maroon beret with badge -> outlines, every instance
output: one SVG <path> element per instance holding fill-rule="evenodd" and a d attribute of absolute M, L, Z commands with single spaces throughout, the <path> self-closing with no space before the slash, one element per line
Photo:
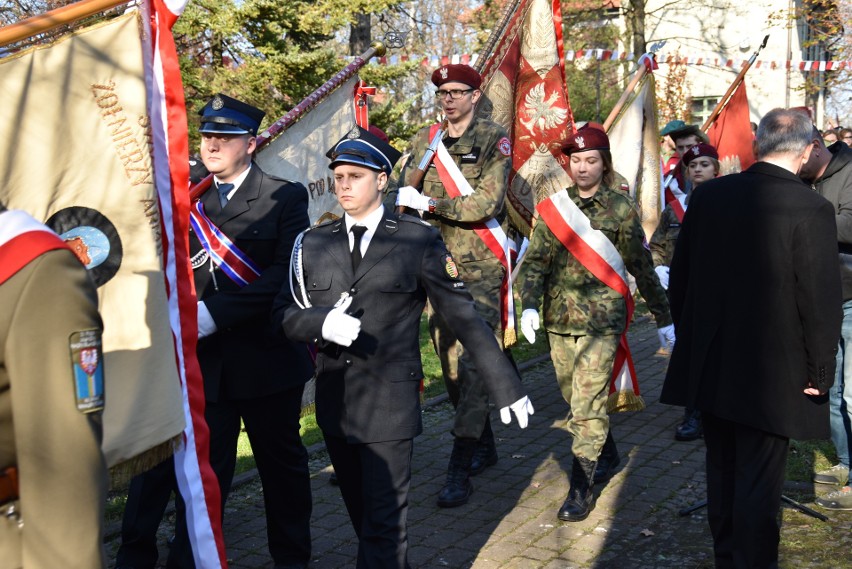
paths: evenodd
<path fill-rule="evenodd" d="M 709 157 L 718 160 L 719 156 L 716 148 L 710 144 L 700 143 L 692 147 L 687 151 L 684 154 L 682 158 L 682 162 L 684 166 L 688 165 L 692 160 L 701 157 Z"/>
<path fill-rule="evenodd" d="M 459 82 L 467 85 L 474 89 L 478 89 L 481 85 L 482 81 L 481 75 L 474 69 L 470 66 L 465 64 L 447 64 L 438 68 L 432 73 L 431 80 L 435 86 L 439 87 L 445 83 L 452 82 Z"/>
<path fill-rule="evenodd" d="M 594 126 L 586 125 L 567 137 L 562 144 L 562 152 L 567 155 L 570 155 L 577 152 L 582 152 L 592 150 L 610 150 L 610 144 L 607 134 L 601 129 Z"/>

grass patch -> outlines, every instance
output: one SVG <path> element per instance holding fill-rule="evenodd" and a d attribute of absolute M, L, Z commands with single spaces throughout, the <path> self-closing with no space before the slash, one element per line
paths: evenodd
<path fill-rule="evenodd" d="M 786 469 L 786 477 L 787 481 L 808 482 L 813 481 L 813 473 L 827 469 L 838 462 L 833 444 L 829 440 L 801 441 L 791 440 Z"/>

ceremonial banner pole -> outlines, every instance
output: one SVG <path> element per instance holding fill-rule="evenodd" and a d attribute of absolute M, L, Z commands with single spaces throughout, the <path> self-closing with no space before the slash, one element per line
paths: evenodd
<path fill-rule="evenodd" d="M 383 57 L 386 52 L 385 44 L 377 41 L 372 43 L 367 50 L 303 100 L 295 107 L 257 136 L 256 146 L 258 151 L 274 138 L 295 123 L 303 116 L 354 75 L 373 57 Z M 210 186 L 214 176 L 211 174 L 190 188 L 190 198 L 194 203 Z"/>
<path fill-rule="evenodd" d="M 742 69 L 718 103 L 711 114 L 702 126 L 700 131 L 706 132 L 710 127 L 722 111 L 736 89 L 744 79 L 745 75 L 751 67 L 762 49 L 766 46 L 769 36 L 767 34 L 760 45 L 744 65 Z"/>
<path fill-rule="evenodd" d="M 603 125 L 605 132 L 609 132 L 610 128 L 624 108 L 632 98 L 636 96 L 636 88 L 648 72 L 656 68 L 655 53 L 665 45 L 666 40 L 654 43 L 646 54 L 639 58 L 637 69 L 634 71 L 634 75 L 627 87 L 609 114 Z"/>
<path fill-rule="evenodd" d="M 60 26 L 70 24 L 79 20 L 130 2 L 130 0 L 84 0 L 49 11 L 43 14 L 36 15 L 16 23 L 0 28 L 0 47 L 18 42 L 38 34 L 46 32 Z"/>

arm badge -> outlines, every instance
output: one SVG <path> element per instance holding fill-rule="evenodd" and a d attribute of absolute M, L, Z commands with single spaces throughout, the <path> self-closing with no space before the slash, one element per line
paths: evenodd
<path fill-rule="evenodd" d="M 73 380 L 78 411 L 85 413 L 101 412 L 104 407 L 104 378 L 101 334 L 100 330 L 83 330 L 72 333 L 69 339 L 69 346 L 71 358 Z"/>

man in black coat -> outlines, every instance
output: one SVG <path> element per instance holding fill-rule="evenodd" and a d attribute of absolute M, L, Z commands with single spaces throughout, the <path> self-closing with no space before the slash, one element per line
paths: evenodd
<path fill-rule="evenodd" d="M 795 110 L 775 109 L 766 115 L 758 128 L 759 161 L 745 172 L 708 181 L 695 191 L 687 211 L 671 264 L 669 295 L 677 338 L 661 396 L 662 403 L 691 406 L 702 411 L 707 449 L 708 517 L 714 540 L 716 568 L 776 567 L 780 532 L 778 519 L 789 439 L 826 438 L 829 424 L 826 393 L 834 381 L 836 347 L 840 333 L 841 297 L 834 212 L 831 204 L 808 188 L 796 175 L 811 153 L 811 125 L 808 118 Z"/>
<path fill-rule="evenodd" d="M 306 567 L 310 559 L 310 531 L 311 497 L 307 454 L 299 435 L 302 392 L 314 369 L 306 345 L 285 339 L 269 319 L 273 300 L 287 279 L 292 248 L 297 235 L 309 225 L 307 191 L 302 185 L 267 175 L 252 160 L 257 130 L 265 113 L 222 94 L 215 96 L 201 112 L 201 157 L 207 169 L 214 174 L 215 183 L 202 197 L 193 214 L 193 232 L 190 243 L 198 305 L 199 340 L 197 353 L 204 381 L 206 401 L 205 416 L 210 429 L 210 462 L 219 480 L 223 505 L 227 497 L 235 469 L 238 436 L 243 422 L 251 444 L 263 488 L 270 553 L 277 568 Z M 186 525 L 180 524 L 175 547 L 181 547 Z M 225 238 L 216 240 L 216 228 Z"/>
<path fill-rule="evenodd" d="M 344 217 L 305 232 L 295 266 L 295 292 L 286 286 L 276 300 L 273 317 L 292 340 L 318 342 L 316 398 L 317 421 L 322 430 L 346 506 L 359 541 L 357 565 L 358 569 L 408 569 L 406 523 L 413 440 L 421 431 L 420 385 L 423 377 L 419 345 L 419 324 L 427 296 L 435 310 L 445 318 L 483 371 L 492 401 L 500 408 L 503 421 L 509 423 L 511 407 L 523 428 L 533 409 L 521 386 L 516 370 L 502 352 L 489 326 L 477 314 L 474 304 L 438 231 L 419 219 L 382 208 L 383 190 L 399 153 L 369 132 L 355 130 L 331 151 L 335 193 L 345 213 Z"/>

